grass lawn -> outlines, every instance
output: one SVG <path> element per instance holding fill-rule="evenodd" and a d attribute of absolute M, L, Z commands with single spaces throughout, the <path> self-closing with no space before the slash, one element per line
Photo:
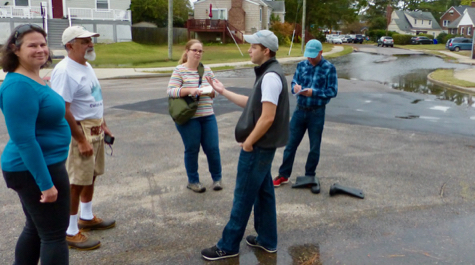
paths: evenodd
<path fill-rule="evenodd" d="M 475 83 L 463 80 L 456 79 L 454 76 L 454 70 L 452 69 L 439 69 L 431 73 L 431 77 L 436 80 L 439 81 L 453 85 L 459 86 L 462 87 L 475 87 Z"/>
<path fill-rule="evenodd" d="M 122 42 L 124 43 L 102 44 L 95 44 L 97 56 L 96 60 L 90 63 L 95 67 L 125 67 L 143 68 L 160 67 L 169 67 L 176 66 L 184 50 L 184 45 L 174 45 L 172 51 L 172 60 L 168 60 L 168 45 L 147 45 L 130 42 Z M 247 61 L 251 60 L 246 50 L 249 49 L 250 44 L 239 44 L 243 56 L 235 44 L 205 44 L 203 48 L 204 52 L 202 62 L 206 64 Z M 277 58 L 292 57 L 298 57 L 303 56 L 300 43 L 296 43 L 292 48 L 289 56 L 289 46 L 280 46 L 277 54 Z M 334 45 L 328 44 L 323 44 L 323 48 L 324 52 L 330 51 Z"/>

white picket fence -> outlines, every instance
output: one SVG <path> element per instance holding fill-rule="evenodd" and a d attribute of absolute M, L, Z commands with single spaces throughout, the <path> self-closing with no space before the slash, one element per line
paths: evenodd
<path fill-rule="evenodd" d="M 84 8 L 68 8 L 68 16 L 69 20 L 74 19 L 97 20 L 112 20 L 131 21 L 131 10 L 107 10 Z M 0 9 L 0 18 L 42 18 L 40 6 L 34 7 L 18 7 L 2 6 Z"/>
<path fill-rule="evenodd" d="M 99 20 L 112 20 L 131 21 L 131 10 L 118 10 L 114 9 L 108 10 L 95 9 L 83 8 L 68 8 L 68 15 L 69 19 L 76 19 Z"/>
<path fill-rule="evenodd" d="M 3 6 L 1 7 L 0 8 L 0 18 L 42 18 L 40 6 L 34 7 L 15 7 Z"/>

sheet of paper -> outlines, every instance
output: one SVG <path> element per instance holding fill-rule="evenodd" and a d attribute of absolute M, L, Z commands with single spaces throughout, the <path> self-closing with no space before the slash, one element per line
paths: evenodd
<path fill-rule="evenodd" d="M 212 93 L 213 89 L 211 86 L 207 85 L 203 86 L 202 86 L 199 88 L 202 94 L 208 94 Z"/>
<path fill-rule="evenodd" d="M 310 88 L 308 88 L 300 90 L 298 93 L 295 93 L 295 96 L 301 94 L 303 92 L 310 90 Z"/>

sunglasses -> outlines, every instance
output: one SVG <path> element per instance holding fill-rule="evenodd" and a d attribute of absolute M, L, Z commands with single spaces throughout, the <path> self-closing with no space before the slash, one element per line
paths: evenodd
<path fill-rule="evenodd" d="M 204 53 L 204 50 L 194 49 L 189 49 L 189 50 L 194 52 L 197 53 Z"/>
<path fill-rule="evenodd" d="M 20 26 L 16 29 L 16 30 L 14 34 L 15 45 L 18 45 L 17 40 L 18 38 L 26 32 L 29 31 L 36 29 L 37 30 L 43 30 L 40 26 L 33 24 L 25 24 Z"/>

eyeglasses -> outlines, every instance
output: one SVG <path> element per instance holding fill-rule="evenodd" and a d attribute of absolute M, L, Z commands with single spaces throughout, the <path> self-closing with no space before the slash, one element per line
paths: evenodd
<path fill-rule="evenodd" d="M 203 50 L 193 49 L 189 49 L 189 50 L 194 52 L 197 53 L 204 53 L 204 51 Z"/>
<path fill-rule="evenodd" d="M 15 44 L 16 45 L 18 45 L 17 41 L 18 37 L 19 37 L 26 32 L 31 30 L 34 29 L 39 30 L 43 30 L 42 28 L 37 25 L 33 24 L 26 24 L 19 26 L 16 30 L 14 34 Z"/>

